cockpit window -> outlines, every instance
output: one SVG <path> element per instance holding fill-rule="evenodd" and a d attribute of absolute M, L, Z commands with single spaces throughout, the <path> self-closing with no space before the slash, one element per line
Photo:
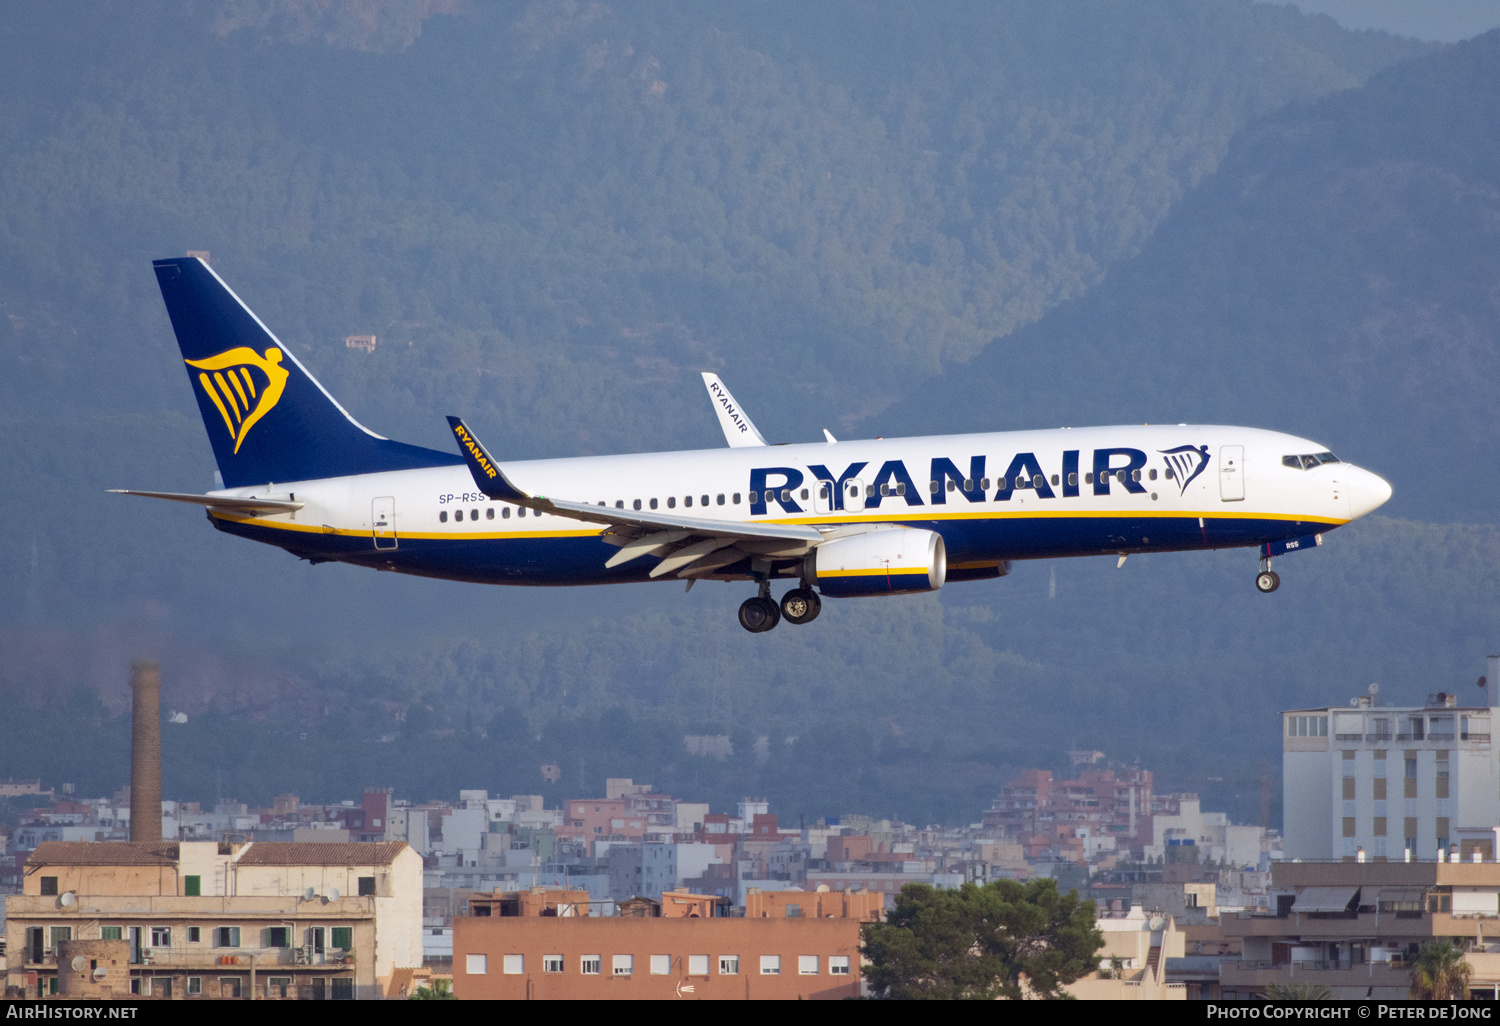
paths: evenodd
<path fill-rule="evenodd" d="M 1326 451 L 1321 453 L 1311 454 L 1289 455 L 1283 456 L 1282 461 L 1283 465 L 1295 469 L 1308 470 L 1324 464 L 1342 462 L 1331 452 Z"/>

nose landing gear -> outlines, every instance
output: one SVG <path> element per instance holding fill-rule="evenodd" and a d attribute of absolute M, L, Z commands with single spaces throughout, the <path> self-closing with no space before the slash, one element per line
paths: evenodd
<path fill-rule="evenodd" d="M 1260 569 L 1256 577 L 1255 583 L 1257 590 L 1264 594 L 1268 594 L 1278 590 L 1280 583 L 1279 575 L 1271 569 L 1271 558 L 1262 555 L 1260 562 Z"/>

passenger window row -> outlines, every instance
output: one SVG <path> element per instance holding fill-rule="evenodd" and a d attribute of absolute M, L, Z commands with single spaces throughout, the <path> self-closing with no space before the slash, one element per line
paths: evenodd
<path fill-rule="evenodd" d="M 705 493 L 697 498 L 698 504 L 704 507 L 714 504 L 722 506 L 729 500 L 735 505 L 741 504 L 741 493 L 732 493 L 732 500 L 727 498 L 725 493 L 718 493 L 714 498 Z M 682 504 L 686 508 L 694 507 L 695 500 L 694 495 L 683 496 Z M 665 501 L 666 508 L 673 509 L 677 506 L 677 496 L 668 496 Z M 649 509 L 654 510 L 658 509 L 660 504 L 658 499 L 654 497 L 645 501 Z M 638 510 L 643 509 L 643 500 L 634 498 L 631 502 L 631 508 Z M 625 500 L 615 500 L 614 507 L 618 509 L 626 509 Z M 608 504 L 601 500 L 597 505 L 603 507 Z M 751 493 L 753 502 L 755 493 Z"/>
<path fill-rule="evenodd" d="M 501 519 L 509 519 L 512 515 L 512 506 L 501 506 L 500 513 Z M 494 507 L 487 507 L 484 512 L 484 518 L 488 520 L 496 520 L 496 512 Z M 461 509 L 453 511 L 453 518 L 455 522 L 463 522 L 465 518 L 465 511 Z M 468 519 L 477 522 L 480 518 L 480 511 L 472 508 L 468 513 Z M 447 523 L 449 519 L 449 512 L 440 510 L 439 517 L 439 523 Z M 517 517 L 524 518 L 527 514 L 527 509 L 523 507 L 514 507 Z M 540 516 L 540 513 L 534 513 L 533 516 Z"/>
<path fill-rule="evenodd" d="M 700 494 L 696 499 L 698 506 L 741 504 L 742 495 L 737 493 Z M 1158 471 L 1153 468 L 1144 473 L 1139 469 L 1129 471 L 1122 469 L 1111 473 L 1119 483 L 1158 479 Z M 1048 480 L 1043 474 L 1030 477 L 1019 476 L 1011 483 L 1014 489 L 1041 489 Z M 763 494 L 766 502 L 779 501 L 784 504 L 793 501 L 793 489 L 782 489 L 778 492 L 769 489 Z M 964 478 L 962 490 L 967 493 L 977 489 L 986 492 L 991 488 L 991 479 L 987 477 L 977 480 Z M 878 490 L 882 497 L 906 495 L 906 484 L 881 484 Z M 1284 457 L 1282 462 L 1288 466 L 1300 465 L 1289 461 L 1318 459 L 1322 462 L 1337 462 L 1330 452 L 1316 456 Z M 630 500 L 630 509 L 660 509 L 660 501 L 655 497 L 646 500 L 636 499 Z M 825 482 L 818 487 L 820 499 L 829 499 L 830 485 Z M 930 480 L 929 493 L 936 494 L 944 488 L 942 482 Z M 677 509 L 678 497 L 669 495 L 664 502 L 667 509 Z M 993 482 L 996 489 L 1005 490 L 1009 479 L 1001 476 Z M 749 491 L 748 498 L 751 505 L 761 502 L 761 492 Z M 688 495 L 682 498 L 683 508 L 693 508 L 696 497 Z M 1075 472 L 1067 474 L 1068 486 L 1077 487 L 1079 475 Z M 873 497 L 878 493 L 875 485 L 865 485 L 864 497 Z M 850 484 L 848 498 L 859 498 L 859 485 Z M 958 482 L 949 478 L 946 483 L 947 492 L 958 491 Z M 810 498 L 810 489 L 797 489 L 799 499 L 805 501 Z M 512 507 L 501 506 L 501 519 L 510 519 Z M 455 522 L 462 522 L 466 516 L 461 508 L 453 513 Z M 1090 472 L 1083 474 L 1085 484 L 1093 485 L 1096 476 Z M 468 519 L 475 521 L 480 519 L 479 509 L 470 509 Z M 1051 474 L 1050 485 L 1060 486 L 1061 474 Z M 614 509 L 626 509 L 626 500 L 618 499 L 613 502 Z M 485 509 L 485 519 L 495 520 L 495 508 Z M 515 507 L 517 517 L 524 518 L 527 513 L 526 507 Z M 448 523 L 448 511 L 439 511 L 439 522 Z M 1170 467 L 1164 472 L 1167 480 L 1175 479 L 1174 471 Z M 610 504 L 602 499 L 596 505 L 607 508 Z"/>

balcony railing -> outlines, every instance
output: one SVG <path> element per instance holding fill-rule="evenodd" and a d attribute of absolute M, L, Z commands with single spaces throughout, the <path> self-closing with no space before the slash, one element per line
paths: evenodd
<path fill-rule="evenodd" d="M 256 969 L 301 966 L 353 967 L 353 956 L 341 949 L 330 949 L 326 954 L 310 953 L 302 948 L 267 948 L 231 950 L 158 947 L 144 950 L 141 964 L 163 968 L 172 967 L 238 967 L 248 969 L 253 965 Z"/>
<path fill-rule="evenodd" d="M 1288 971 L 1294 973 L 1300 971 L 1356 971 L 1362 973 L 1370 973 L 1372 966 L 1372 962 L 1337 962 L 1326 960 L 1300 960 L 1276 963 L 1266 960 L 1248 960 L 1230 961 L 1226 960 L 1223 964 L 1228 967 L 1244 971 Z M 1407 967 L 1399 958 L 1374 962 L 1373 968 L 1383 971 L 1404 971 Z"/>

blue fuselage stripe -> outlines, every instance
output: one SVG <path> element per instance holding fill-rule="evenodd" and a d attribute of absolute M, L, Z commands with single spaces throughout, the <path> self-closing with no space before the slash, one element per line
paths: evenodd
<path fill-rule="evenodd" d="M 479 583 L 549 586 L 644 582 L 659 560 L 648 555 L 609 569 L 603 564 L 619 550 L 594 535 L 503 538 L 398 538 L 396 548 L 375 548 L 373 536 L 295 532 L 260 524 L 213 518 L 219 530 L 283 548 L 305 558 L 352 563 L 412 574 Z M 1266 518 L 1124 517 L 1016 517 L 902 521 L 901 526 L 937 531 L 944 539 L 949 564 L 1087 556 L 1105 554 L 1249 547 L 1333 529 L 1327 522 Z M 732 565 L 716 572 L 733 576 L 749 569 Z"/>

